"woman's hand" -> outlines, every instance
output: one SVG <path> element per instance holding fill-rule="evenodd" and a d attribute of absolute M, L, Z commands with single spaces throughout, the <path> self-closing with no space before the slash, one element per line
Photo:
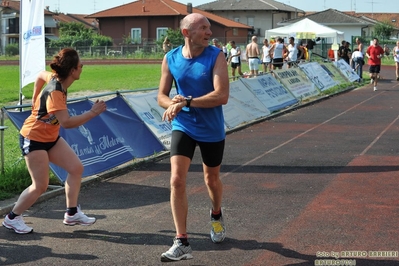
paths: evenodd
<path fill-rule="evenodd" d="M 104 101 L 103 100 L 99 100 L 97 99 L 95 103 L 93 105 L 90 111 L 94 112 L 97 116 L 98 115 L 105 111 L 106 109 L 106 105 Z"/>

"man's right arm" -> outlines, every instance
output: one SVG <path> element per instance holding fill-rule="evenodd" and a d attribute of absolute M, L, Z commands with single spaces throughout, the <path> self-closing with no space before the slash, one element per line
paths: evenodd
<path fill-rule="evenodd" d="M 162 119 L 168 121 L 172 121 L 186 104 L 186 102 L 183 96 L 179 95 L 174 96 L 172 100 L 170 97 L 170 92 L 172 87 L 173 81 L 173 77 L 169 69 L 165 54 L 162 64 L 161 72 L 161 76 L 158 94 L 157 98 L 158 104 L 166 110 L 163 114 Z M 224 58 L 224 53 L 219 54 Z M 227 64 L 226 67 L 227 69 Z"/>
<path fill-rule="evenodd" d="M 173 81 L 173 78 L 169 70 L 168 63 L 167 64 L 166 54 L 163 59 L 161 70 L 161 76 L 157 98 L 158 104 L 162 107 L 166 109 L 170 106 L 172 101 L 171 100 L 169 96 L 171 89 Z"/>

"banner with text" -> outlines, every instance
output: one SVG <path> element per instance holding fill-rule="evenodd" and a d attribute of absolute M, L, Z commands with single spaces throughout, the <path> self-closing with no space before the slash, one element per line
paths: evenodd
<path fill-rule="evenodd" d="M 336 81 L 332 79 L 330 75 L 317 63 L 315 62 L 310 62 L 312 63 L 299 64 L 299 67 L 316 86 L 322 91 L 327 90 L 337 85 L 338 85 Z"/>
<path fill-rule="evenodd" d="M 246 87 L 241 80 L 234 81 L 230 83 L 230 91 L 228 103 L 225 105 L 223 105 L 223 110 L 224 114 L 225 124 L 228 129 L 234 128 L 240 125 L 240 124 L 244 124 L 269 115 L 270 113 L 269 109 L 257 98 L 251 90 Z"/>
<path fill-rule="evenodd" d="M 20 81 L 21 89 L 25 86 L 35 81 L 38 74 L 45 69 L 45 38 L 44 15 L 43 16 L 44 8 L 44 0 L 32 0 L 28 1 L 21 1 L 20 14 L 21 25 L 20 44 Z"/>
<path fill-rule="evenodd" d="M 335 80 L 338 84 L 343 84 L 349 82 L 349 80 L 345 77 L 343 75 L 336 67 L 332 62 L 319 62 L 320 66 L 329 74 L 331 78 Z"/>
<path fill-rule="evenodd" d="M 298 101 L 291 93 L 270 74 L 259 76 L 252 78 L 240 79 L 258 98 L 268 109 L 272 112 L 285 108 L 292 105 L 296 104 Z"/>
<path fill-rule="evenodd" d="M 65 129 L 61 127 L 60 134 L 67 142 L 75 152 L 84 165 L 84 170 L 83 177 L 94 175 L 110 169 L 136 158 L 144 158 L 165 150 L 165 148 L 136 115 L 125 101 L 120 97 L 116 97 L 106 102 L 108 110 L 83 125 L 72 129 Z M 68 111 L 71 116 L 79 115 L 90 110 L 93 104 L 90 100 L 86 100 L 68 104 Z M 30 114 L 31 110 L 22 112 L 8 112 L 9 116 L 19 130 L 25 120 Z M 61 181 L 65 182 L 67 175 L 65 170 L 51 163 L 50 168 Z"/>
<path fill-rule="evenodd" d="M 354 82 L 358 80 L 359 78 L 359 76 L 357 74 L 350 66 L 345 60 L 341 59 L 333 63 L 335 64 L 335 65 L 341 72 L 350 82 Z"/>
<path fill-rule="evenodd" d="M 153 91 L 140 92 L 131 94 L 127 94 L 123 96 L 131 107 L 137 114 L 145 123 L 152 132 L 163 144 L 169 151 L 170 148 L 170 143 L 171 139 L 172 129 L 171 123 L 166 121 L 162 121 L 162 116 L 165 110 L 158 105 L 157 98 L 158 90 L 151 90 Z M 176 94 L 176 90 L 172 88 L 170 95 L 171 98 Z"/>
<path fill-rule="evenodd" d="M 289 89 L 290 92 L 298 99 L 304 100 L 317 95 L 321 92 L 317 88 L 306 76 L 300 69 L 296 68 L 289 68 L 291 69 L 286 69 L 274 70 L 273 72 L 284 86 Z"/>

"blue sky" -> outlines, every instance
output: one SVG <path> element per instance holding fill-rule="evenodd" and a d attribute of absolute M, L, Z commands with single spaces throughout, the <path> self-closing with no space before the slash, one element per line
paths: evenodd
<path fill-rule="evenodd" d="M 279 2 L 284 3 L 305 11 L 320 11 L 331 8 L 343 11 L 355 10 L 357 12 L 374 12 L 399 13 L 399 5 L 393 3 L 396 1 L 380 0 L 280 0 Z M 135 1 L 123 0 L 67 0 L 45 0 L 45 6 L 50 6 L 50 10 L 53 11 L 58 10 L 64 13 L 85 14 L 90 14 Z M 214 1 L 212 0 L 174 0 L 184 4 L 191 3 L 195 6 Z M 388 1 L 391 4 L 383 4 Z"/>

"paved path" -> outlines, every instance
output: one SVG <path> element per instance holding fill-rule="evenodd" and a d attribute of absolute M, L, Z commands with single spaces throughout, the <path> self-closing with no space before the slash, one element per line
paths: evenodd
<path fill-rule="evenodd" d="M 320 259 L 332 259 L 331 255 L 354 262 L 358 265 L 399 265 L 399 200 L 398 193 L 399 155 L 399 82 L 394 81 L 394 68 L 383 67 L 383 79 L 374 93 L 371 85 L 332 97 L 238 131 L 228 135 L 222 173 L 224 188 L 224 203 L 228 236 L 223 244 L 213 244 L 209 238 L 209 213 L 210 203 L 203 182 L 199 153 L 195 156 L 188 178 L 189 211 L 188 227 L 194 260 L 172 263 L 178 265 L 314 265 Z M 0 227 L 0 265 L 161 265 L 160 254 L 171 246 L 174 230 L 169 203 L 169 160 L 167 159 L 134 170 L 114 178 L 93 183 L 83 188 L 80 199 L 83 211 L 98 218 L 97 223 L 89 227 L 70 227 L 62 225 L 65 197 L 61 195 L 34 205 L 26 214 L 25 220 L 36 231 L 28 235 L 19 235 Z M 394 251 L 390 253 L 372 253 L 372 251 Z"/>

